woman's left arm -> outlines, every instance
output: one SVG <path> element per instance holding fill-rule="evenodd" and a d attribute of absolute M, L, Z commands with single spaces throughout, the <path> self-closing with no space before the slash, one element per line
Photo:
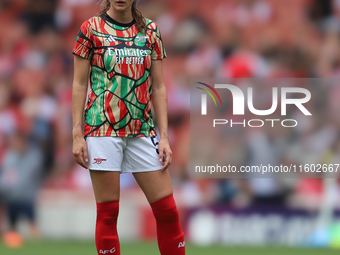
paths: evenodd
<path fill-rule="evenodd" d="M 172 152 L 169 144 L 168 131 L 168 120 L 167 97 L 167 92 L 163 76 L 163 71 L 162 60 L 153 60 L 151 66 L 152 88 L 152 102 L 155 113 L 157 120 L 158 125 L 160 134 L 159 149 L 159 161 L 164 162 L 162 170 L 166 170 L 170 166 L 172 159 Z M 165 158 L 163 157 L 165 153 Z"/>

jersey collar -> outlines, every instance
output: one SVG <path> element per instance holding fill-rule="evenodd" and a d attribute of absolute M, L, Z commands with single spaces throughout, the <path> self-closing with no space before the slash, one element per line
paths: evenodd
<path fill-rule="evenodd" d="M 127 23 L 121 23 L 115 20 L 106 13 L 100 15 L 101 17 L 102 18 L 107 21 L 118 26 L 123 27 L 130 27 L 135 24 L 135 22 L 134 18 L 131 22 Z"/>

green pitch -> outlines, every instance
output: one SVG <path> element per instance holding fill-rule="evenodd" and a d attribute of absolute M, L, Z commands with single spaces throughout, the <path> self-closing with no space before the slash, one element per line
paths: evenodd
<path fill-rule="evenodd" d="M 186 251 L 187 249 L 187 255 L 288 255 L 331 255 L 339 254 L 339 250 L 323 249 L 308 249 L 286 248 L 278 248 L 274 247 L 270 248 L 246 247 L 229 247 L 217 246 L 201 247 L 187 244 Z M 8 249 L 2 244 L 0 244 L 0 254 L 3 255 L 75 255 L 79 254 L 84 255 L 96 255 L 94 243 L 84 242 L 48 242 L 44 241 L 39 243 L 27 243 L 22 249 Z M 123 243 L 121 246 L 121 255 L 159 255 L 156 243 Z"/>

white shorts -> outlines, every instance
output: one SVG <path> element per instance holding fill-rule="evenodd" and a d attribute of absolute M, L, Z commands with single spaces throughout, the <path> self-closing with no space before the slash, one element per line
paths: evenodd
<path fill-rule="evenodd" d="M 118 171 L 122 173 L 131 173 L 153 171 L 162 169 L 163 165 L 159 160 L 158 147 L 158 142 L 157 137 L 153 136 L 154 137 L 87 137 L 86 140 L 89 160 L 88 167 L 91 170 L 114 171 Z"/>

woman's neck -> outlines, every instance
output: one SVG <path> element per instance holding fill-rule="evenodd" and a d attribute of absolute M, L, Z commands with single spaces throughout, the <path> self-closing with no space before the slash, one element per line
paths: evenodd
<path fill-rule="evenodd" d="M 113 8 L 111 7 L 107 12 L 108 15 L 112 18 L 118 22 L 123 23 L 130 23 L 133 19 L 131 8 L 128 9 L 124 11 L 117 11 Z"/>

